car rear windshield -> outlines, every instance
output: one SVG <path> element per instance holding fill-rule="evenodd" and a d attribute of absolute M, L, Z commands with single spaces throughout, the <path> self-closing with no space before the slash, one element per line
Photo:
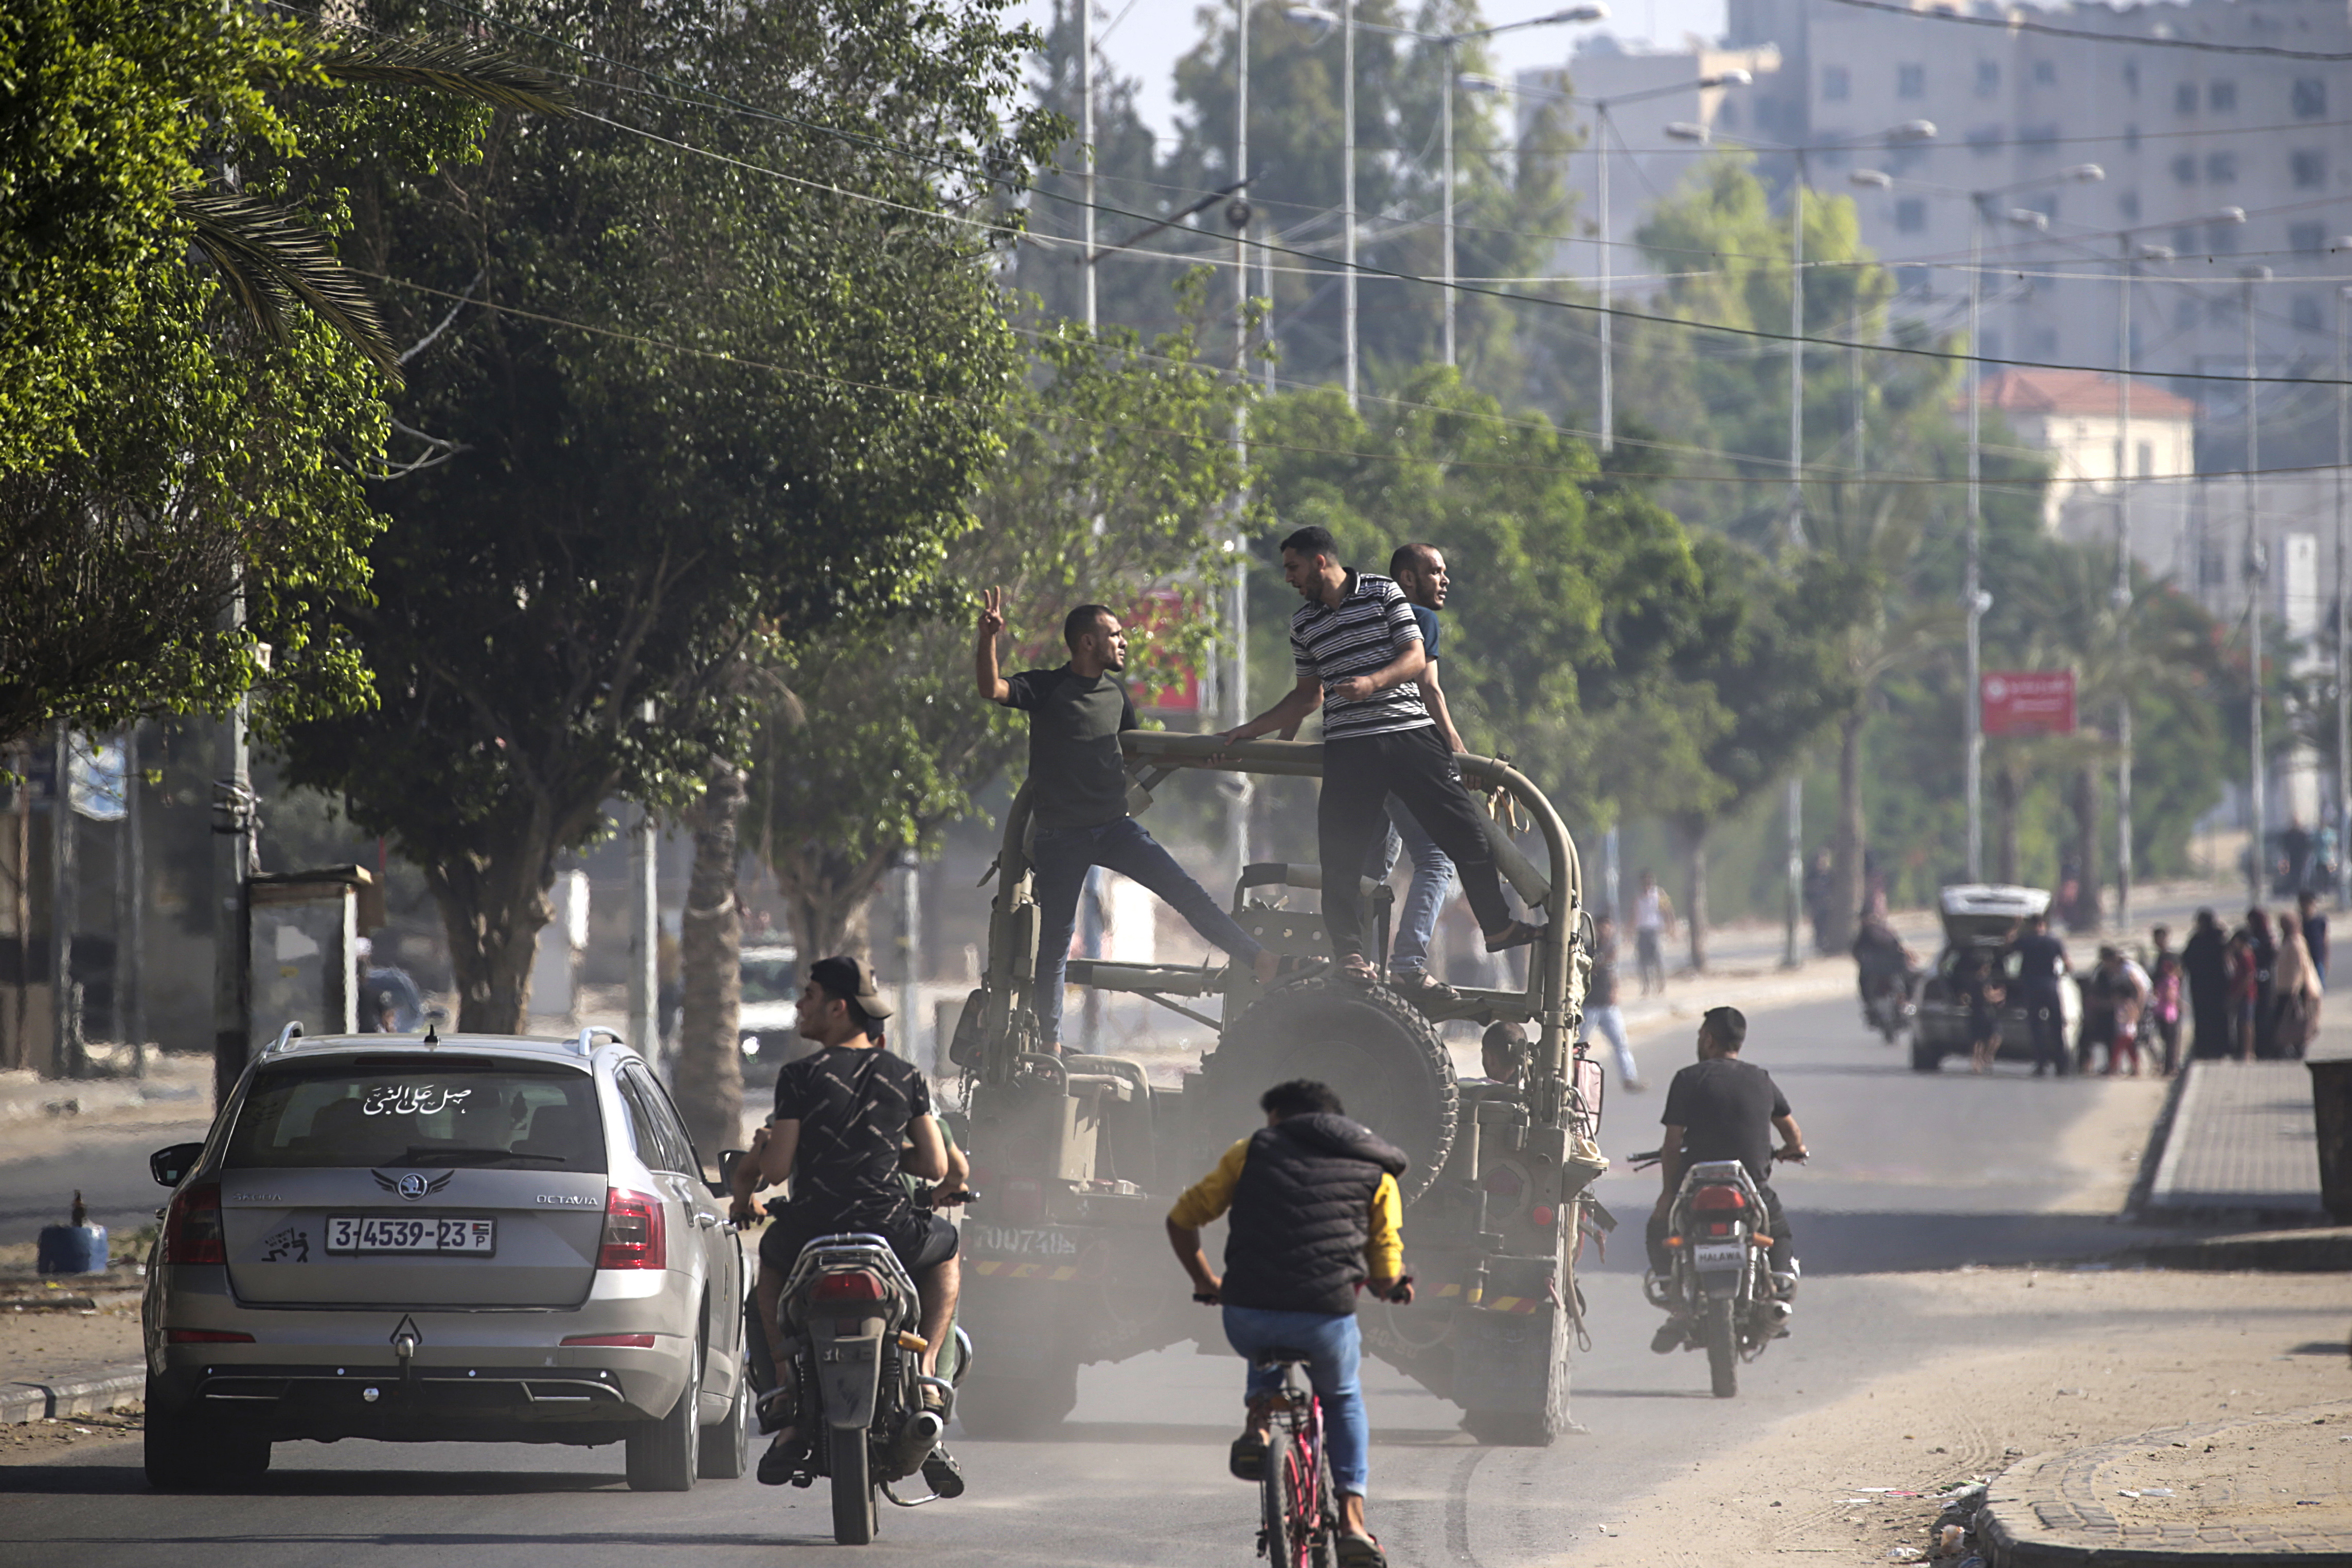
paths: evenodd
<path fill-rule="evenodd" d="M 591 1075 L 568 1068 L 484 1059 L 383 1055 L 263 1068 L 240 1110 L 225 1161 L 230 1168 L 459 1166 L 602 1173 L 606 1168 L 600 1111 Z"/>

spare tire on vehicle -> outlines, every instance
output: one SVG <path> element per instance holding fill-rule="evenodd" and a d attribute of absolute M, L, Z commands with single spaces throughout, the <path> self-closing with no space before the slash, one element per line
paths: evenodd
<path fill-rule="evenodd" d="M 1187 1092 L 1192 1125 L 1205 1152 L 1220 1150 L 1265 1122 L 1257 1099 L 1276 1083 L 1302 1078 L 1324 1082 L 1339 1094 L 1349 1116 L 1370 1128 L 1406 1154 L 1412 1163 L 1399 1183 L 1403 1201 L 1411 1204 L 1435 1181 L 1450 1150 L 1457 1118 L 1456 1083 L 1450 1056 L 1429 1020 L 1383 985 L 1363 986 L 1324 975 L 1294 982 L 1263 997 L 1229 1027 Z"/>

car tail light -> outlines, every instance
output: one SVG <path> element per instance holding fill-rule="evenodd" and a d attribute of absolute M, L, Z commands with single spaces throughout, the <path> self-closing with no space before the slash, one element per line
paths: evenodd
<path fill-rule="evenodd" d="M 1701 1212 L 1743 1211 L 1747 1206 L 1747 1199 L 1738 1188 L 1719 1185 L 1705 1187 L 1698 1190 L 1693 1201 L 1693 1209 Z"/>
<path fill-rule="evenodd" d="M 862 1270 L 825 1275 L 818 1279 L 810 1291 L 811 1300 L 821 1303 L 840 1303 L 853 1301 L 881 1301 L 885 1295 L 880 1279 Z"/>
<path fill-rule="evenodd" d="M 652 1349 L 656 1338 L 651 1333 L 614 1333 L 569 1336 L 561 1340 L 561 1345 L 566 1347 L 614 1347 Z"/>
<path fill-rule="evenodd" d="M 226 1264 L 226 1250 L 221 1212 L 221 1187 L 218 1182 L 207 1182 L 180 1190 L 170 1202 L 163 1241 L 162 1261 L 170 1264 Z"/>
<path fill-rule="evenodd" d="M 658 1269 L 666 1268 L 665 1215 L 660 1200 L 649 1194 L 612 1187 L 608 1194 L 597 1265 L 600 1269 Z"/>
<path fill-rule="evenodd" d="M 167 1328 L 165 1331 L 166 1342 L 175 1344 L 218 1343 L 254 1343 L 255 1340 L 252 1334 L 240 1331 L 173 1328 Z"/>

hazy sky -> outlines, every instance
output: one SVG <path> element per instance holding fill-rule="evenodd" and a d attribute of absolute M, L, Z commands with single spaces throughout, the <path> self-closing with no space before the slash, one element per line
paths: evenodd
<path fill-rule="evenodd" d="M 1173 121 L 1172 81 L 1174 61 L 1191 48 L 1200 35 L 1197 0 L 1097 0 L 1097 47 L 1113 72 L 1139 81 L 1139 105 L 1143 117 L 1163 137 L 1171 133 Z M 1676 47 L 1688 33 L 1712 40 L 1724 26 L 1724 0 L 1610 0 L 1613 16 L 1602 26 L 1629 42 Z M 1488 46 L 1503 73 L 1562 63 L 1578 37 L 1598 30 L 1588 26 L 1528 29 L 1497 38 Z M 1488 23 L 1504 23 L 1559 9 L 1566 0 L 1493 0 L 1484 7 Z M 1052 16 L 1051 0 L 1013 0 L 1011 16 L 1044 26 Z"/>

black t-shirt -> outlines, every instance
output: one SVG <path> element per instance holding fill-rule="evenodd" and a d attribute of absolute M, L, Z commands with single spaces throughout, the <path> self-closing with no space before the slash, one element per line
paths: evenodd
<path fill-rule="evenodd" d="M 1685 1164 L 1738 1159 L 1760 1185 L 1770 1178 L 1771 1121 L 1790 1114 L 1790 1109 L 1767 1070 L 1734 1058 L 1717 1058 L 1685 1066 L 1674 1077 L 1667 1093 L 1661 1124 L 1684 1128 L 1683 1156 Z"/>
<path fill-rule="evenodd" d="M 1034 818 L 1045 826 L 1071 828 L 1100 826 L 1126 816 L 1129 781 L 1118 740 L 1121 731 L 1139 728 L 1130 699 L 1121 681 L 1108 672 L 1092 679 L 1077 677 L 1066 664 L 1057 668 L 1025 671 L 1008 677 L 1004 706 L 1030 712 L 1029 773 Z"/>
<path fill-rule="evenodd" d="M 898 1165 L 914 1119 L 932 1113 L 928 1080 L 915 1065 L 883 1049 L 835 1047 L 782 1067 L 775 1085 L 775 1116 L 801 1123 L 788 1217 L 795 1227 L 815 1234 L 846 1230 L 871 1231 L 893 1239 L 915 1236 L 928 1220 L 912 1206 Z"/>
<path fill-rule="evenodd" d="M 2055 989 L 2065 968 L 2065 956 L 2063 943 L 2056 938 L 2044 932 L 2020 938 L 2011 948 L 2019 961 L 2015 977 L 2021 988 L 2037 991 Z"/>

